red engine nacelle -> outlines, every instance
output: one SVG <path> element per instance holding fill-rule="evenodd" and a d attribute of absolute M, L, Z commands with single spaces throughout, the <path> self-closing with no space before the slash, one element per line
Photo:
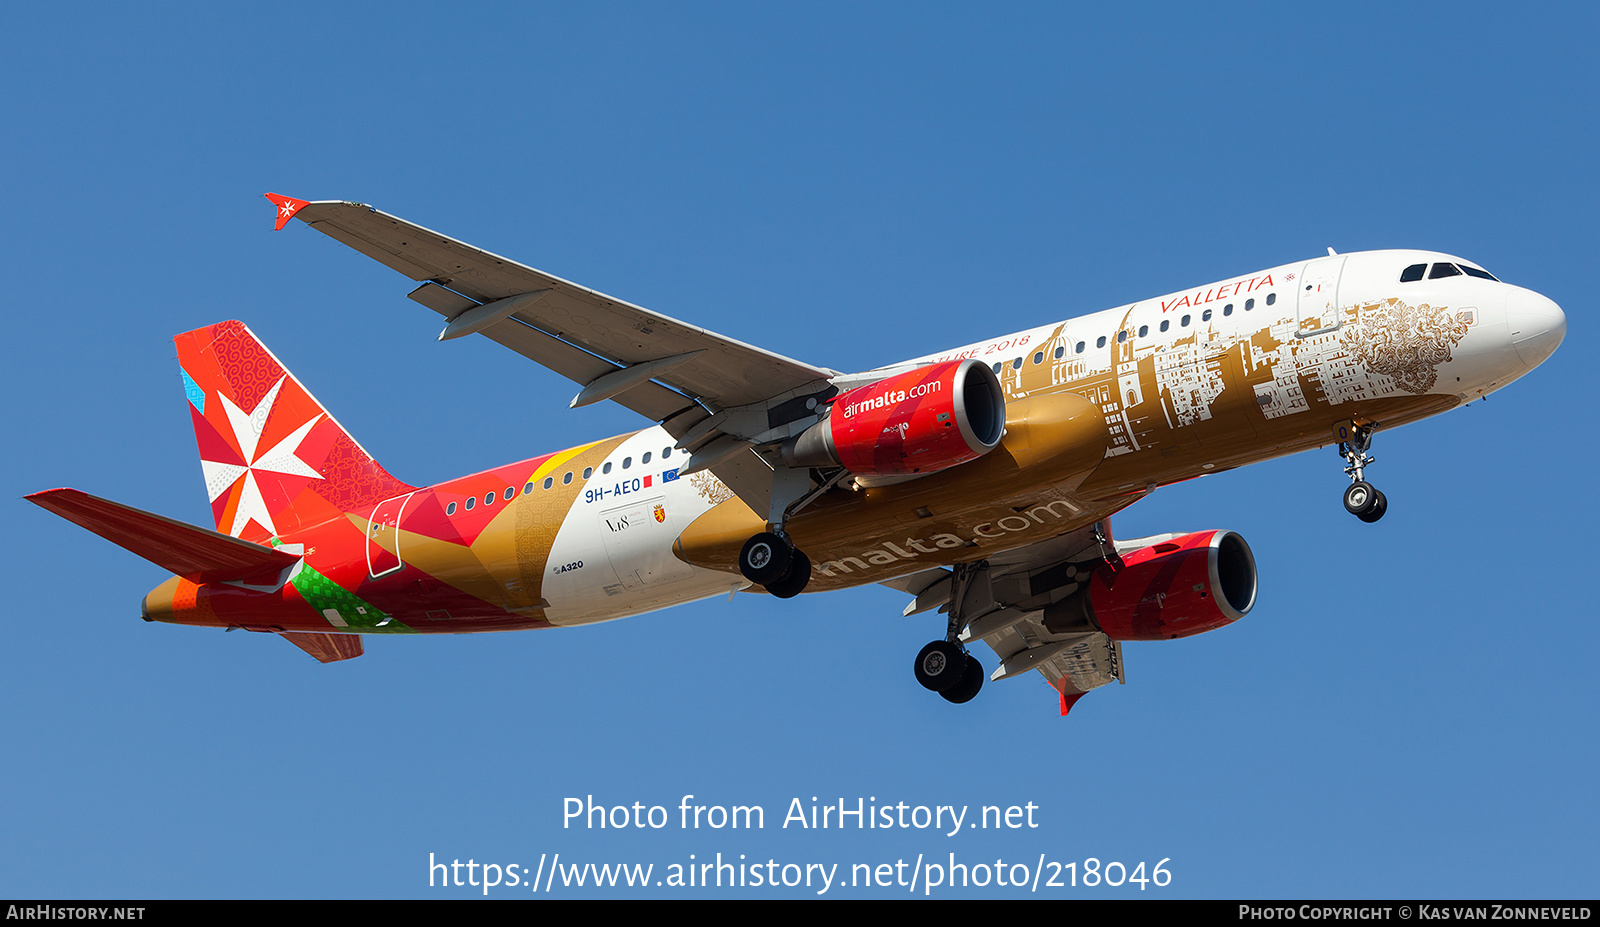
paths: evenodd
<path fill-rule="evenodd" d="M 1114 640 L 1160 640 L 1194 635 L 1230 624 L 1249 612 L 1256 598 L 1257 574 L 1251 550 L 1239 534 L 1226 531 L 1207 531 L 1179 536 L 1140 549 L 1123 557 L 1119 569 L 1108 564 L 1095 571 L 1084 591 L 1046 609 L 1045 625 L 1053 630 L 1091 623 Z"/>
<path fill-rule="evenodd" d="M 934 473 L 981 456 L 998 445 L 1004 433 L 1005 403 L 999 380 L 988 366 L 969 358 L 922 367 L 840 394 L 822 420 L 783 445 L 784 462 L 796 467 L 842 466 L 855 475 L 898 476 Z"/>

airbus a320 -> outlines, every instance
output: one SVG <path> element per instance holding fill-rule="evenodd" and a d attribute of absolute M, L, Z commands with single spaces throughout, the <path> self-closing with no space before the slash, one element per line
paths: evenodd
<path fill-rule="evenodd" d="M 1483 398 L 1533 370 L 1561 344 L 1566 319 L 1555 302 L 1450 254 L 1395 250 L 1319 256 L 854 374 L 808 364 L 652 312 L 352 202 L 310 202 L 271 194 L 279 230 L 294 218 L 418 282 L 408 297 L 445 318 L 440 340 L 482 335 L 578 383 L 572 407 L 613 400 L 657 423 L 646 429 L 419 487 L 390 475 L 240 321 L 225 321 L 176 336 L 177 353 L 215 529 L 202 528 L 65 488 L 26 497 L 175 574 L 143 598 L 145 620 L 278 634 L 324 663 L 361 656 L 363 635 L 502 631 L 592 624 L 737 590 L 786 597 L 880 582 L 912 596 L 904 611 L 943 631 L 914 657 L 915 679 L 953 704 L 971 700 L 985 682 L 1039 673 L 1057 694 L 1062 715 L 1086 692 L 1123 678 L 1122 642 L 1182 638 L 1236 622 L 1255 606 L 1258 573 L 1248 544 L 1226 529 L 1115 539 L 1109 517 L 1163 485 L 1333 443 L 1344 465 L 1343 507 L 1364 522 L 1383 518 L 1389 500 L 1367 478 L 1374 434 Z M 980 640 L 995 654 L 991 669 L 970 650 Z"/>

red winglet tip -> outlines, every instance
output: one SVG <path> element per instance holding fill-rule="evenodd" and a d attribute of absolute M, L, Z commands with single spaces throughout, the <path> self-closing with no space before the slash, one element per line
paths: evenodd
<path fill-rule="evenodd" d="M 1070 696 L 1063 692 L 1060 695 L 1060 717 L 1066 717 L 1074 704 L 1086 694 L 1082 692 L 1076 693 Z"/>
<path fill-rule="evenodd" d="M 263 195 L 277 206 L 275 230 L 281 230 L 292 217 L 301 209 L 309 204 L 309 202 L 268 192 Z"/>

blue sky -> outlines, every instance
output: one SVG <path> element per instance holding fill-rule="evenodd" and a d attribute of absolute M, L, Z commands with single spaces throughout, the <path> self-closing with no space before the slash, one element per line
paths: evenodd
<path fill-rule="evenodd" d="M 0 462 L 13 601 L 0 623 L 0 897 L 474 897 L 477 890 L 428 888 L 428 859 L 680 864 L 716 856 L 850 866 L 915 860 L 1167 863 L 1168 887 L 1043 889 L 1043 896 L 1593 896 L 1596 891 L 1596 621 L 1591 601 L 1595 366 L 1585 354 L 1595 265 L 1596 15 L 1589 6 L 1249 6 L 661 5 L 307 5 L 267 13 L 197 5 L 12 10 L 1 65 L 8 209 L 0 233 L 11 264 L 2 365 L 11 448 Z M 742 595 L 575 631 L 374 640 L 360 661 L 322 667 L 280 640 L 140 623 L 138 597 L 165 577 L 158 569 L 20 500 L 24 493 L 64 484 L 201 524 L 209 520 L 170 336 L 223 318 L 242 318 L 401 480 L 426 483 L 641 426 L 610 404 L 567 411 L 573 385 L 482 338 L 436 344 L 437 317 L 404 299 L 408 280 L 297 224 L 274 235 L 264 191 L 362 202 L 659 311 L 819 365 L 858 370 L 1322 253 L 1409 246 L 1458 253 L 1558 301 L 1570 319 L 1566 344 L 1540 369 L 1487 401 L 1379 437 L 1372 477 L 1391 500 L 1386 519 L 1366 527 L 1339 508 L 1343 477 L 1332 451 L 1299 455 L 1161 490 L 1117 519 L 1120 536 L 1229 527 L 1249 539 L 1263 576 L 1257 608 L 1239 624 L 1192 640 L 1127 646 L 1128 685 L 1090 693 L 1064 721 L 1042 682 L 991 683 L 974 703 L 954 708 L 915 686 L 910 660 L 939 622 L 899 616 L 904 596 L 878 587 L 782 602 Z M 1038 805 L 1039 828 L 960 833 L 780 829 L 791 798 L 917 805 Z M 761 804 L 768 827 L 752 832 L 562 829 L 564 797 L 676 809 L 685 793 L 705 804 Z M 744 888 L 732 897 L 808 896 L 808 889 Z M 947 896 L 1015 896 L 992 884 Z M 829 895 L 909 894 L 846 886 Z"/>

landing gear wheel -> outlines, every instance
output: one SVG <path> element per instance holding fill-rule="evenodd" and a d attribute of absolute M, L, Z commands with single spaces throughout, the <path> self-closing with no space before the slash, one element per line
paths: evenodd
<path fill-rule="evenodd" d="M 1371 484 L 1363 480 L 1358 480 L 1350 485 L 1346 490 L 1343 497 L 1344 507 L 1352 514 L 1367 521 L 1376 520 L 1367 516 L 1378 507 L 1378 501 L 1381 495 Z"/>
<path fill-rule="evenodd" d="M 1369 511 L 1357 515 L 1363 522 L 1370 523 L 1376 522 L 1383 517 L 1387 509 L 1386 496 L 1379 490 L 1374 490 L 1375 502 Z"/>
<path fill-rule="evenodd" d="M 955 688 L 962 680 L 968 667 L 966 654 L 956 645 L 944 640 L 929 642 L 917 655 L 914 671 L 918 682 L 929 690 L 943 694 Z"/>
<path fill-rule="evenodd" d="M 952 703 L 961 704 L 969 701 L 977 695 L 982 686 L 985 674 L 979 661 L 969 653 L 966 657 L 966 665 L 960 681 L 952 688 L 938 693 L 946 700 Z"/>
<path fill-rule="evenodd" d="M 740 569 L 744 577 L 752 583 L 766 585 L 781 579 L 789 572 L 792 555 L 792 549 L 785 540 L 772 533 L 764 532 L 752 536 L 743 546 L 740 557 Z"/>
<path fill-rule="evenodd" d="M 790 598 L 796 596 L 805 589 L 811 576 L 812 566 L 808 558 L 796 548 L 791 555 L 791 561 L 788 573 L 781 578 L 765 585 L 768 593 L 778 598 Z"/>

